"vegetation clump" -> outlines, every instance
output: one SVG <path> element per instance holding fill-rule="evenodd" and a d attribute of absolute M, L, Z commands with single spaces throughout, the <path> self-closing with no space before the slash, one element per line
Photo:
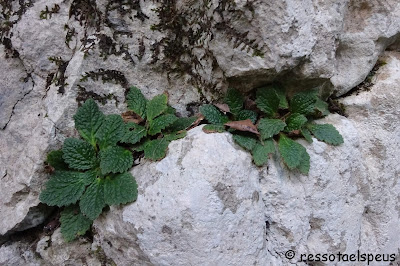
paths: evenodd
<path fill-rule="evenodd" d="M 82 138 L 67 138 L 64 142 L 62 149 L 50 152 L 47 158 L 47 162 L 52 171 L 52 176 L 40 196 L 40 200 L 50 206 L 65 207 L 61 213 L 61 232 L 67 242 L 89 230 L 92 223 L 102 212 L 107 205 L 116 205 L 129 203 L 137 199 L 138 189 L 135 179 L 129 172 L 133 164 L 133 156 L 132 151 L 143 151 L 146 158 L 153 160 L 160 160 L 165 156 L 168 145 L 172 140 L 184 137 L 186 133 L 185 129 L 195 122 L 196 118 L 178 118 L 175 114 L 175 110 L 167 104 L 168 98 L 167 94 L 161 94 L 148 101 L 139 90 L 133 86 L 127 94 L 127 103 L 130 110 L 121 115 L 115 114 L 105 115 L 100 111 L 93 99 L 89 99 L 80 107 L 74 116 L 75 126 Z"/>
<path fill-rule="evenodd" d="M 200 110 L 210 124 L 205 126 L 203 130 L 208 133 L 215 132 L 222 132 L 227 129 L 232 132 L 234 141 L 247 150 L 251 152 L 254 163 L 258 166 L 262 166 L 267 162 L 269 154 L 274 154 L 277 147 L 283 161 L 289 169 L 296 169 L 304 174 L 308 174 L 310 166 L 310 156 L 302 145 L 293 139 L 304 137 L 308 142 L 312 142 L 312 135 L 319 140 L 334 145 L 339 145 L 343 143 L 343 138 L 333 125 L 313 123 L 315 120 L 329 114 L 328 104 L 320 99 L 314 90 L 296 93 L 289 99 L 284 90 L 278 87 L 271 86 L 257 89 L 255 101 L 249 99 L 245 100 L 241 93 L 234 89 L 229 89 L 225 98 L 225 104 L 209 105 L 202 106 Z M 253 110 L 244 109 L 245 105 Z"/>

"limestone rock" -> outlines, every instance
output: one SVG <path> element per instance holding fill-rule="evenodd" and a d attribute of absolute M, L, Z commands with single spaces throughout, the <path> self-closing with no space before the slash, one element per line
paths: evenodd
<path fill-rule="evenodd" d="M 44 265 L 44 261 L 37 257 L 37 256 L 32 249 L 32 245 L 23 241 L 19 241 L 11 244 L 5 244 L 0 247 L 0 265 L 16 265 L 39 266 Z"/>
<path fill-rule="evenodd" d="M 346 98 L 342 101 L 347 107 L 348 118 L 333 114 L 318 122 L 333 124 L 344 137 L 344 145 L 331 146 L 314 139 L 312 144 L 301 141 L 311 156 L 311 168 L 308 176 L 288 171 L 277 155 L 271 157 L 267 166 L 259 169 L 252 164 L 250 155 L 234 144 L 229 134 L 204 134 L 199 127 L 191 130 L 186 138 L 174 142 L 170 145 L 167 157 L 159 162 L 145 162 L 133 168 L 132 173 L 140 184 L 138 201 L 120 208 L 111 208 L 108 214 L 95 221 L 96 237 L 106 253 L 120 265 L 130 265 L 140 261 L 145 265 L 186 265 L 190 263 L 198 264 L 245 265 L 289 265 L 294 262 L 303 265 L 300 254 L 338 254 L 377 253 L 397 256 L 400 245 L 398 191 L 400 134 L 399 113 L 397 105 L 400 99 L 400 60 L 398 54 L 391 52 L 383 58 L 387 64 L 378 71 L 374 86 L 369 90 Z M 290 249 L 297 253 L 290 261 L 284 255 Z M 389 262 L 372 262 L 371 265 L 389 265 Z M 122 254 L 131 254 L 127 260 Z"/>
<path fill-rule="evenodd" d="M 59 228 L 50 236 L 43 236 L 37 244 L 36 251 L 48 265 L 74 265 L 97 266 L 105 265 L 107 266 L 111 265 L 112 261 L 105 257 L 102 249 L 94 246 L 92 250 L 92 243 L 86 239 L 82 238 L 70 243 L 65 243 Z"/>
<path fill-rule="evenodd" d="M 136 85 L 148 98 L 168 90 L 171 105 L 183 116 L 193 113 L 201 103 L 217 99 L 229 85 L 246 91 L 276 80 L 282 82 L 292 90 L 318 86 L 324 93 L 342 95 L 363 80 L 375 64 L 378 57 L 387 46 L 394 43 L 391 49 L 398 49 L 400 21 L 400 4 L 395 0 L 268 1 L 210 1 L 207 6 L 200 0 L 154 1 L 95 1 L 28 0 L 24 1 L 4 1 L 0 6 L 0 80 L 0 218 L 0 237 L 35 226 L 43 222 L 49 210 L 40 206 L 38 196 L 48 176 L 44 171 L 44 161 L 49 150 L 59 148 L 66 137 L 76 136 L 72 118 L 79 104 L 89 98 L 95 98 L 105 113 L 115 113 L 125 110 L 124 94 L 129 86 Z M 260 261 L 283 263 L 282 252 L 294 241 L 299 244 L 297 250 L 305 250 L 322 245 L 318 239 L 323 236 L 327 246 L 339 249 L 342 234 L 332 227 L 341 227 L 347 221 L 355 231 L 345 230 L 343 237 L 347 251 L 361 245 L 390 250 L 398 244 L 391 236 L 398 207 L 393 201 L 396 197 L 397 185 L 394 177 L 400 174 L 397 165 L 398 135 L 397 82 L 398 55 L 394 52 L 387 58 L 388 64 L 382 68 L 371 91 L 342 100 L 348 106 L 349 118 L 329 117 L 348 139 L 343 147 L 326 147 L 320 142 L 307 146 L 315 164 L 309 179 L 289 173 L 271 160 L 268 169 L 258 170 L 251 165 L 249 155 L 242 153 L 236 158 L 247 162 L 242 171 L 248 172 L 244 181 L 235 173 L 247 189 L 236 195 L 243 202 L 239 204 L 220 191 L 242 191 L 238 183 L 228 183 L 231 187 L 226 188 L 224 170 L 217 168 L 222 178 L 192 180 L 203 188 L 202 193 L 210 193 L 214 212 L 210 214 L 215 231 L 228 221 L 245 224 L 243 208 L 260 208 L 250 215 L 256 221 L 263 212 L 262 223 L 254 222 L 255 229 L 237 239 L 243 246 L 254 240 L 258 244 L 237 262 L 248 263 L 253 255 Z M 135 230 L 131 231 L 132 223 L 111 221 L 112 215 L 128 221 L 127 209 L 138 211 L 152 206 L 134 204 L 119 211 L 114 208 L 102 223 L 121 223 L 114 229 L 127 234 L 124 241 L 131 244 L 132 261 L 151 263 L 176 258 L 178 251 L 171 252 L 171 257 L 154 256 L 152 248 L 141 243 L 152 234 L 142 218 L 134 224 Z M 170 161 L 168 156 L 164 161 L 138 167 L 133 171 L 153 172 L 154 176 L 142 182 L 143 197 L 156 192 L 159 180 L 169 178 L 156 169 Z M 109 238 L 113 245 L 128 249 L 126 244 L 110 231 L 102 230 L 99 221 L 99 238 L 105 251 L 116 258 L 118 251 L 102 240 Z M 219 138 L 221 148 L 237 152 L 237 148 L 227 135 L 204 136 L 195 130 L 192 138 Z M 180 231 L 169 223 L 179 218 L 167 216 L 170 222 L 157 225 L 166 237 Z M 287 199 L 298 199 L 303 205 L 297 203 L 300 219 L 281 212 L 294 207 L 283 201 Z M 333 204 L 332 215 L 310 206 L 319 205 L 319 201 Z M 260 201 L 264 200 L 265 206 L 257 201 L 251 206 L 247 193 L 258 191 Z M 325 185 L 338 190 L 340 201 L 334 201 Z M 288 176 L 304 181 L 280 187 Z M 317 228 L 309 244 L 304 244 L 311 227 Z M 228 261 L 237 259 L 224 252 L 219 259 Z M 211 228 L 195 223 L 198 232 L 205 232 Z M 184 161 L 183 155 L 171 148 L 170 154 Z M 274 236 L 261 243 L 263 230 Z M 385 202 L 392 208 L 377 216 Z M 177 146 L 196 141 L 185 139 L 171 146 Z M 184 167 L 175 169 L 182 176 L 188 175 Z M 225 245 L 233 250 L 244 248 L 238 245 Z M 339 214 L 336 210 L 348 208 L 348 214 Z M 170 248 L 169 243 L 161 241 L 157 245 Z M 177 190 L 182 200 L 184 191 L 182 186 Z M 277 192 L 268 190 L 265 179 Z M 227 243 L 226 236 L 220 236 L 220 243 Z M 178 238 L 177 247 L 187 240 Z M 238 237 L 231 227 L 227 233 Z M 277 206 L 266 205 L 267 198 Z M 220 212 L 223 220 L 215 222 Z M 271 250 L 264 254 L 261 246 Z M 315 189 L 321 196 L 311 194 Z M 197 244 L 201 243 L 206 238 L 199 238 Z M 201 209 L 196 215 L 207 213 Z M 273 241 L 275 236 L 282 244 Z M 316 178 L 320 183 L 311 183 Z"/>

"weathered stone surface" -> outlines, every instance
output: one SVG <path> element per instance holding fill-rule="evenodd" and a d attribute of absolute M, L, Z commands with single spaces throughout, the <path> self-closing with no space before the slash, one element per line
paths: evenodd
<path fill-rule="evenodd" d="M 251 265 L 255 262 L 261 265 L 267 260 L 264 252 L 265 222 L 262 210 L 263 204 L 259 194 L 258 180 L 259 176 L 256 167 L 252 165 L 250 156 L 234 147 L 230 136 L 226 134 L 205 135 L 199 127 L 190 131 L 184 140 L 174 142 L 169 146 L 170 151 L 167 157 L 158 163 L 149 163 L 133 168 L 132 173 L 137 179 L 140 187 L 140 196 L 135 204 L 129 205 L 121 210 L 113 209 L 110 213 L 118 213 L 120 217 L 111 214 L 114 218 L 104 217 L 94 223 L 105 252 L 120 265 L 133 265 L 139 256 L 122 256 L 122 254 L 139 254 L 154 265 L 177 265 L 202 264 L 213 261 L 218 264 Z M 122 236 L 125 240 L 123 245 L 117 236 Z M 235 253 L 241 256 L 231 256 Z"/>
<path fill-rule="evenodd" d="M 76 241 L 66 244 L 62 236 L 59 228 L 50 236 L 43 236 L 37 244 L 36 251 L 41 257 L 47 265 L 74 265 L 97 266 L 106 266 L 113 265 L 111 260 L 107 258 L 101 248 L 94 246 L 92 247 L 92 243 L 87 239 L 82 238 Z"/>
<path fill-rule="evenodd" d="M 22 241 L 18 241 L 11 244 L 5 244 L 0 247 L 0 265 L 20 265 L 35 266 L 39 266 L 46 265 L 43 260 L 42 260 L 36 255 L 32 249 L 32 243 L 26 243 Z"/>
<path fill-rule="evenodd" d="M 344 137 L 344 144 L 335 147 L 316 140 L 311 145 L 303 141 L 311 157 L 311 168 L 308 176 L 288 171 L 276 154 L 269 161 L 267 167 L 259 169 L 252 164 L 250 155 L 234 144 L 229 134 L 205 134 L 198 128 L 191 130 L 186 138 L 172 143 L 166 158 L 159 162 L 151 163 L 147 162 L 133 168 L 132 172 L 138 181 L 140 196 L 136 202 L 121 208 L 112 208 L 108 214 L 95 221 L 96 237 L 107 254 L 121 265 L 129 265 L 142 260 L 143 264 L 164 265 L 210 264 L 231 265 L 288 265 L 300 262 L 301 254 L 337 253 L 356 254 L 358 249 L 363 253 L 397 254 L 400 246 L 398 190 L 400 134 L 399 113 L 397 105 L 400 99 L 400 58 L 398 53 L 388 53 L 383 59 L 388 63 L 378 71 L 373 88 L 343 99 L 349 117 L 330 115 L 319 123 L 332 123 Z M 297 255 L 291 260 L 286 259 L 284 253 L 293 249 Z M 389 265 L 389 262 L 378 262 L 369 265 Z M 125 253 L 133 254 L 127 259 L 121 256 Z M 361 261 L 356 265 L 365 265 Z"/>
<path fill-rule="evenodd" d="M 0 5 L 0 81 L 0 218 L 0 237 L 43 223 L 48 210 L 38 207 L 38 196 L 47 177 L 43 170 L 43 162 L 49 150 L 59 148 L 65 137 L 76 136 L 72 118 L 79 103 L 90 97 L 97 99 L 105 113 L 115 113 L 125 110 L 124 92 L 131 84 L 139 87 L 148 98 L 168 90 L 171 104 L 183 115 L 189 115 L 201 102 L 214 100 L 229 86 L 247 90 L 277 79 L 294 89 L 318 86 L 327 94 L 343 94 L 363 80 L 374 65 L 380 53 L 393 42 L 391 49 L 399 49 L 400 5 L 396 0 L 343 1 L 339 0 L 321 1 L 211 1 L 206 7 L 203 1 L 97 1 L 26 0 L 22 1 L 4 1 Z M 343 235 L 332 229 L 348 222 L 355 231 L 346 229 L 342 239 L 350 239 L 350 235 L 361 235 L 361 240 L 346 242 L 346 250 L 353 250 L 358 244 L 388 250 L 398 244 L 392 237 L 398 208 L 393 202 L 396 198 L 398 169 L 394 161 L 398 160 L 398 112 L 397 75 L 391 69 L 398 69 L 397 53 L 392 53 L 389 64 L 381 69 L 376 82 L 384 85 L 375 85 L 371 91 L 348 97 L 343 101 L 348 107 L 349 119 L 331 117 L 337 126 L 350 136 L 343 148 L 326 147 L 318 141 L 308 147 L 317 166 L 321 160 L 320 172 L 310 171 L 310 180 L 322 180 L 315 184 L 300 177 L 303 183 L 288 185 L 286 194 L 273 174 L 276 169 L 281 177 L 293 176 L 270 162 L 268 175 L 262 169 L 261 183 L 268 179 L 282 199 L 274 203 L 277 207 L 262 207 L 267 222 L 276 239 L 282 239 L 283 245 L 270 239 L 262 244 L 272 252 L 263 254 L 260 250 L 257 258 L 280 263 L 282 258 L 273 249 L 283 252 L 293 241 L 300 243 L 297 250 L 305 250 L 322 245 L 319 238 L 335 239 L 325 245 L 337 250 Z M 229 210 L 237 210 L 232 219 L 242 220 L 241 206 L 214 191 L 239 189 L 239 184 L 232 184 L 233 188 L 225 188 L 223 181 L 202 179 L 205 191 L 222 198 L 227 208 L 218 211 L 224 214 Z M 131 244 L 132 260 L 151 263 L 153 259 L 152 247 L 143 246 L 139 235 L 149 237 L 149 232 L 133 231 L 123 240 Z M 324 209 L 314 213 L 309 204 L 318 205 L 320 201 L 331 202 L 337 210 L 347 208 L 349 213 L 366 213 L 352 218 L 335 212 L 328 215 Z M 280 211 L 290 207 L 283 199 L 298 199 L 304 203 L 297 210 L 305 210 L 301 220 Z M 263 186 L 250 183 L 258 188 L 260 198 L 273 198 L 274 193 Z M 341 200 L 334 202 L 324 184 L 337 190 Z M 123 222 L 115 229 L 127 233 L 132 224 Z M 152 172 L 156 176 L 162 175 L 151 165 L 137 167 Z M 103 230 L 103 235 L 117 243 L 119 237 Z M 159 183 L 153 177 L 142 184 L 144 188 Z M 317 228 L 312 241 L 305 237 L 311 227 Z M 303 193 L 303 187 L 313 191 L 319 191 L 323 197 Z M 245 245 L 255 233 L 242 237 L 239 242 Z M 115 248 L 105 246 L 103 240 L 104 249 L 116 256 Z M 384 204 L 390 205 L 390 210 L 378 215 Z M 340 155 L 347 158 L 360 157 L 356 160 L 335 160 Z M 111 212 L 109 216 L 128 218 L 121 213 Z M 216 228 L 229 218 L 225 216 L 215 223 Z M 241 258 L 242 262 L 249 262 L 250 255 Z M 356 196 L 349 198 L 346 191 L 350 191 Z M 229 255 L 223 254 L 220 258 L 229 260 Z M 161 241 L 159 247 L 169 246 Z M 227 240 L 221 235 L 221 243 Z"/>

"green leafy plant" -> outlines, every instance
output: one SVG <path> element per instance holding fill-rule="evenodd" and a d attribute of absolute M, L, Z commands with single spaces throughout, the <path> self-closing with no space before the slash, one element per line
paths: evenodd
<path fill-rule="evenodd" d="M 131 113 L 132 122 L 127 122 L 124 136 L 120 142 L 135 145 L 131 148 L 136 151 L 143 151 L 145 158 L 152 160 L 159 160 L 165 157 L 169 143 L 174 140 L 182 138 L 186 135 L 186 129 L 194 124 L 197 119 L 196 117 L 180 118 L 175 115 L 176 110 L 167 104 L 169 96 L 165 93 L 157 96 L 148 101 L 137 87 L 131 87 L 127 95 L 126 101 Z"/>
<path fill-rule="evenodd" d="M 205 126 L 203 130 L 208 133 L 215 132 L 222 132 L 229 128 L 235 142 L 245 149 L 251 152 L 254 163 L 258 166 L 262 166 L 267 162 L 269 154 L 275 153 L 277 147 L 283 161 L 289 169 L 296 169 L 304 174 L 308 174 L 310 166 L 310 157 L 305 148 L 299 143 L 293 140 L 303 136 L 308 142 L 312 142 L 312 135 L 319 140 L 334 145 L 339 145 L 343 143 L 343 138 L 333 125 L 327 124 L 317 124 L 313 121 L 329 114 L 328 104 L 320 99 L 316 91 L 299 92 L 289 99 L 284 90 L 278 87 L 271 86 L 258 89 L 256 93 L 255 101 L 248 99 L 251 110 L 243 109 L 245 101 L 241 93 L 234 89 L 229 89 L 225 98 L 226 105 L 203 105 L 200 110 L 210 124 Z"/>
<path fill-rule="evenodd" d="M 104 115 L 93 100 L 89 99 L 80 107 L 74 117 L 76 128 L 83 139 L 67 138 L 64 142 L 62 149 L 50 152 L 47 158 L 47 163 L 54 168 L 54 172 L 40 195 L 40 200 L 50 206 L 65 207 L 61 213 L 61 232 L 67 242 L 73 240 L 76 236 L 83 235 L 90 227 L 92 223 L 101 213 L 105 206 L 123 204 L 137 200 L 137 185 L 133 176 L 127 171 L 132 167 L 133 159 L 132 152 L 118 145 L 125 136 L 126 125 L 120 115 Z"/>

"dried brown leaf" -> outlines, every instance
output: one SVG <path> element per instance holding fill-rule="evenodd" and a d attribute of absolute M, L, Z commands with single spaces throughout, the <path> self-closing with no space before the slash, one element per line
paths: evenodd
<path fill-rule="evenodd" d="M 257 127 L 252 123 L 253 122 L 249 119 L 245 120 L 237 121 L 233 121 L 226 123 L 225 124 L 225 125 L 240 131 L 245 131 L 253 133 L 258 135 L 260 134 L 257 129 Z"/>
<path fill-rule="evenodd" d="M 132 122 L 138 124 L 144 121 L 140 116 L 132 111 L 127 111 L 121 114 L 121 115 L 125 123 L 126 122 Z"/>
<path fill-rule="evenodd" d="M 245 101 L 244 106 L 245 104 L 245 109 L 250 110 L 256 110 L 257 108 L 256 102 L 250 99 L 251 98 L 246 98 Z"/>
<path fill-rule="evenodd" d="M 200 124 L 201 121 L 205 119 L 205 118 L 202 114 L 198 114 L 197 117 L 198 117 L 196 121 L 193 122 L 191 126 L 186 130 L 188 130 L 192 129 Z"/>
<path fill-rule="evenodd" d="M 230 109 L 228 105 L 226 104 L 221 103 L 217 103 L 213 105 L 215 106 L 221 111 L 225 114 L 226 113 L 230 112 Z"/>

